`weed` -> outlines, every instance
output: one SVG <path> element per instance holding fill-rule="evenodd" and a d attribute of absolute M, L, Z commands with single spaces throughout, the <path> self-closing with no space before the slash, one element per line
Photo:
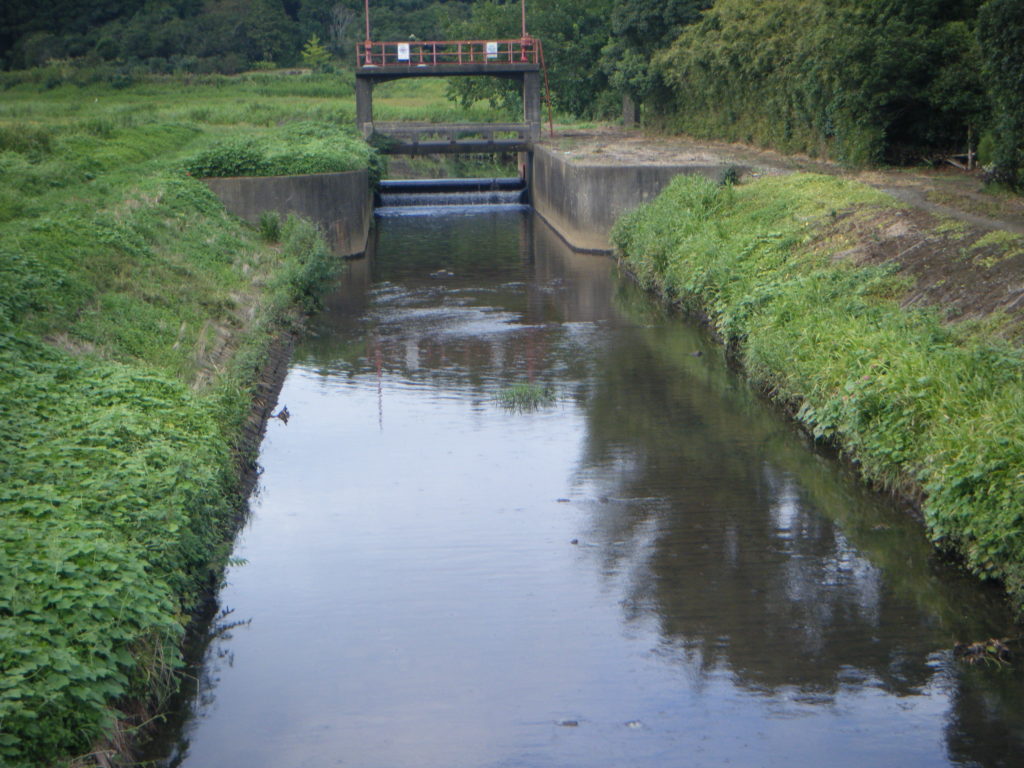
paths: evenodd
<path fill-rule="evenodd" d="M 265 211 L 260 215 L 259 228 L 260 236 L 263 241 L 270 244 L 279 243 L 281 236 L 281 215 L 274 211 Z"/>
<path fill-rule="evenodd" d="M 507 410 L 521 413 L 537 410 L 542 407 L 552 405 L 555 401 L 556 397 L 554 388 L 550 385 L 528 382 L 520 382 L 500 390 L 495 396 L 495 402 Z"/>

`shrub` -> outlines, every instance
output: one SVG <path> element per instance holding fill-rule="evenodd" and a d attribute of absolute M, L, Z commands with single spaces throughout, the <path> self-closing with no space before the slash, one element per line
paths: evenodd
<path fill-rule="evenodd" d="M 259 226 L 260 237 L 263 241 L 269 243 L 276 243 L 280 241 L 281 237 L 281 219 L 279 213 L 272 211 L 265 211 L 260 215 Z"/>
<path fill-rule="evenodd" d="M 270 175 L 264 151 L 260 143 L 253 139 L 232 139 L 217 143 L 201 153 L 186 166 L 188 172 L 195 177 L 221 177 Z"/>

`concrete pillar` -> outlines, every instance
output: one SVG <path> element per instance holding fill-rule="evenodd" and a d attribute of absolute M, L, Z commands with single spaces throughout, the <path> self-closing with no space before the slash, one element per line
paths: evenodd
<path fill-rule="evenodd" d="M 373 131 L 372 98 L 372 82 L 367 78 L 356 77 L 355 84 L 356 106 L 356 118 L 357 126 L 365 138 L 369 138 Z"/>
<path fill-rule="evenodd" d="M 529 125 L 530 141 L 539 141 L 541 130 L 540 72 L 525 72 L 523 76 L 523 86 L 522 93 L 524 113 L 524 122 Z"/>

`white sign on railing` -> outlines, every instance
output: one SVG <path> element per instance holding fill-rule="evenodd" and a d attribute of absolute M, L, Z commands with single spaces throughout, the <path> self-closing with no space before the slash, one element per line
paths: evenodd
<path fill-rule="evenodd" d="M 498 42 L 486 42 L 485 45 L 486 59 L 498 59 Z"/>
<path fill-rule="evenodd" d="M 397 46 L 397 60 L 401 62 L 406 62 L 410 61 L 410 47 L 409 43 L 399 43 Z"/>

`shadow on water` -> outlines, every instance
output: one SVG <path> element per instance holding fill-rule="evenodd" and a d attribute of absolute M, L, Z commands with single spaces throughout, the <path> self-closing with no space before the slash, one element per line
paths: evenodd
<path fill-rule="evenodd" d="M 254 623 L 210 644 L 197 713 L 179 736 L 173 765 L 545 766 L 784 765 L 1012 765 L 1024 744 L 1024 681 L 1019 668 L 965 668 L 952 659 L 953 643 L 1008 635 L 1016 630 L 997 592 L 980 587 L 934 554 L 916 520 L 869 491 L 748 390 L 698 329 L 670 315 L 618 275 L 609 259 L 570 252 L 550 229 L 522 209 L 385 215 L 368 257 L 352 262 L 299 349 L 282 395 L 294 418 L 271 431 L 263 451 L 264 489 L 239 549 L 251 564 L 232 571 L 223 599 Z M 543 383 L 557 392 L 557 403 L 530 414 L 509 414 L 494 405 L 494 392 L 517 380 Z"/>

